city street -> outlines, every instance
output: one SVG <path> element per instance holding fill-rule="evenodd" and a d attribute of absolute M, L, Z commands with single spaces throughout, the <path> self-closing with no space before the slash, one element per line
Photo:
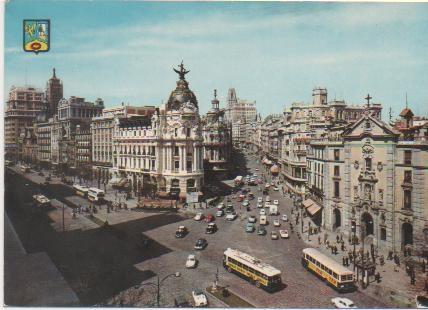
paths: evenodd
<path fill-rule="evenodd" d="M 78 230 L 63 233 L 54 231 L 43 214 L 32 214 L 28 203 L 32 194 L 37 192 L 37 188 L 27 183 L 24 191 L 17 189 L 23 186 L 18 175 L 10 175 L 6 190 L 6 209 L 27 251 L 46 251 L 84 305 L 102 304 L 121 292 L 126 297 L 127 290 L 132 291 L 142 282 L 154 282 L 157 274 L 161 277 L 179 271 L 182 276 L 166 280 L 161 289 L 161 305 L 172 305 L 175 296 L 184 295 L 190 300 L 192 290 L 196 288 L 204 289 L 213 284 L 217 269 L 219 273 L 219 285 L 228 286 L 230 290 L 257 307 L 332 307 L 330 298 L 340 295 L 301 266 L 300 256 L 305 244 L 292 233 L 290 239 L 270 240 L 271 230 L 289 229 L 289 224 L 281 221 L 281 227 L 273 229 L 273 219 L 281 217 L 268 216 L 269 222 L 265 236 L 245 232 L 246 219 L 251 214 L 258 216 L 259 209 L 256 208 L 257 197 L 261 195 L 256 186 L 252 187 L 256 197 L 251 203 L 251 211 L 247 212 L 236 200 L 232 200 L 239 216 L 235 221 L 229 222 L 223 217 L 215 219 L 219 230 L 213 235 L 205 235 L 206 223 L 194 221 L 176 214 L 148 214 L 141 219 L 129 221 L 113 226 L 113 231 L 100 228 L 82 231 Z M 282 271 L 282 279 L 285 286 L 281 291 L 271 293 L 261 290 L 234 274 L 227 273 L 222 266 L 223 251 L 228 247 L 235 248 L 250 254 L 274 266 Z M 360 307 L 382 307 L 391 306 L 369 297 L 360 292 L 355 292 L 343 295 L 350 298 Z M 278 199 L 280 203 L 280 215 L 285 213 L 290 217 L 291 200 L 283 197 L 282 192 L 270 190 L 271 199 Z M 199 263 L 196 269 L 186 269 L 184 265 L 188 254 L 196 254 Z M 154 241 L 146 251 L 137 246 L 141 232 Z M 176 239 L 174 234 L 179 224 L 189 228 L 189 233 L 184 239 Z M 208 247 L 201 251 L 196 251 L 192 248 L 199 237 L 208 239 Z M 246 164 L 253 173 L 257 167 L 261 170 L 255 173 L 262 174 L 261 167 L 252 157 Z M 142 299 L 134 301 L 136 306 L 144 306 L 148 302 Z M 63 188 L 57 193 L 70 194 L 67 189 L 55 184 L 56 189 Z M 223 306 L 210 297 L 211 306 Z M 214 208 L 203 213 L 216 213 Z"/>

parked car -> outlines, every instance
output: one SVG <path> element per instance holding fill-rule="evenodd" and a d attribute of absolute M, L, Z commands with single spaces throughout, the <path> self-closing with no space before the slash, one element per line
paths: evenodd
<path fill-rule="evenodd" d="M 255 171 L 259 171 L 259 169 L 257 168 L 255 168 Z"/>
<path fill-rule="evenodd" d="M 211 234 L 215 233 L 218 229 L 216 224 L 214 223 L 209 223 L 207 228 L 206 229 L 206 234 Z"/>
<path fill-rule="evenodd" d="M 235 213 L 234 211 L 226 215 L 226 220 L 231 221 L 235 220 L 237 216 L 236 211 Z"/>
<path fill-rule="evenodd" d="M 259 221 L 260 225 L 266 225 L 268 224 L 267 217 L 266 215 L 261 215 Z"/>
<path fill-rule="evenodd" d="M 218 217 L 222 217 L 224 215 L 224 211 L 223 210 L 219 210 L 216 212 L 216 216 Z"/>
<path fill-rule="evenodd" d="M 195 245 L 194 248 L 194 249 L 199 250 L 203 250 L 208 244 L 207 240 L 203 238 L 201 238 L 197 240 Z"/>
<path fill-rule="evenodd" d="M 203 213 L 199 212 L 195 215 L 194 220 L 197 221 L 201 221 L 204 217 Z"/>
<path fill-rule="evenodd" d="M 263 197 L 258 197 L 257 200 L 258 203 L 262 203 L 263 201 Z"/>
<path fill-rule="evenodd" d="M 331 300 L 333 304 L 336 308 L 345 309 L 353 308 L 357 308 L 353 302 L 353 301 L 347 298 L 341 297 L 334 297 L 336 298 L 332 298 Z"/>
<path fill-rule="evenodd" d="M 259 208 L 263 208 L 263 204 L 262 203 L 258 203 L 257 206 Z"/>
<path fill-rule="evenodd" d="M 195 307 L 201 307 L 206 306 L 208 305 L 208 301 L 206 296 L 202 290 L 198 289 L 192 291 L 192 295 L 194 302 Z"/>
<path fill-rule="evenodd" d="M 275 191 L 279 191 L 279 189 L 276 185 L 273 189 Z"/>
<path fill-rule="evenodd" d="M 188 232 L 187 228 L 184 226 L 179 226 L 175 234 L 176 239 L 177 238 L 181 238 L 185 237 Z"/>
<path fill-rule="evenodd" d="M 265 200 L 266 202 L 270 202 L 271 200 L 269 195 L 267 196 L 266 196 Z"/>
<path fill-rule="evenodd" d="M 281 238 L 288 239 L 289 237 L 289 235 L 288 230 L 280 230 L 279 233 Z"/>
<path fill-rule="evenodd" d="M 278 219 L 275 219 L 273 223 L 273 224 L 275 227 L 279 227 L 281 225 Z"/>
<path fill-rule="evenodd" d="M 242 206 L 245 207 L 249 206 L 250 204 L 248 200 L 244 200 L 242 203 Z"/>
<path fill-rule="evenodd" d="M 264 226 L 258 226 L 257 233 L 257 235 L 266 235 L 267 231 L 266 233 L 266 230 Z"/>
<path fill-rule="evenodd" d="M 208 214 L 205 219 L 205 220 L 207 223 L 211 223 L 211 222 L 215 221 L 215 217 L 211 214 Z"/>
<path fill-rule="evenodd" d="M 282 220 L 285 222 L 289 221 L 288 220 L 288 216 L 285 214 L 282 215 Z"/>
<path fill-rule="evenodd" d="M 278 200 L 274 200 L 273 203 L 275 205 L 279 205 L 279 201 Z"/>
<path fill-rule="evenodd" d="M 254 232 L 255 228 L 253 223 L 247 223 L 245 229 L 246 232 L 249 233 L 250 233 Z"/>
<path fill-rule="evenodd" d="M 180 295 L 175 298 L 174 299 L 174 306 L 178 308 L 191 308 L 192 306 L 185 296 L 181 295 Z"/>
<path fill-rule="evenodd" d="M 187 268 L 195 268 L 197 263 L 197 261 L 195 255 L 191 254 L 187 257 L 187 258 L 185 266 Z"/>
<path fill-rule="evenodd" d="M 261 208 L 263 209 L 260 209 L 259 214 L 262 215 L 266 215 L 266 213 L 265 209 Z"/>
<path fill-rule="evenodd" d="M 248 222 L 251 223 L 255 223 L 256 221 L 256 217 L 254 215 L 250 215 L 248 218 Z"/>
<path fill-rule="evenodd" d="M 278 240 L 278 233 L 277 235 L 276 231 L 272 231 L 271 234 L 271 239 L 274 240 Z"/>

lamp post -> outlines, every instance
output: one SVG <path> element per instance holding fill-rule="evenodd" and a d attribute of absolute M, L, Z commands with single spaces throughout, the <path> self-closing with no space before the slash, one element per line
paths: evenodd
<path fill-rule="evenodd" d="M 353 269 L 355 273 L 356 261 L 356 241 L 355 243 L 356 236 L 356 222 L 355 220 L 351 220 L 351 232 L 353 233 L 353 237 L 352 241 L 353 245 Z"/>
<path fill-rule="evenodd" d="M 172 273 L 166 276 L 161 279 L 157 275 L 157 282 L 155 283 L 151 282 L 145 283 L 140 284 L 140 287 L 145 285 L 149 285 L 156 288 L 156 307 L 159 308 L 160 302 L 160 288 L 165 280 L 170 277 L 172 276 L 179 277 L 181 276 L 180 272 L 174 272 L 176 273 Z"/>

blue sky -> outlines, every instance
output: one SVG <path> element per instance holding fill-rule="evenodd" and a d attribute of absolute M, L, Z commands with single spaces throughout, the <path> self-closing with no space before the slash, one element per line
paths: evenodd
<path fill-rule="evenodd" d="M 200 3 L 109 1 L 34 1 L 12 0 L 6 4 L 5 63 L 5 87 L 24 84 L 27 71 L 27 83 L 43 88 L 54 66 L 57 70 L 57 76 L 63 80 L 65 98 L 75 94 L 91 101 L 99 97 L 103 98 L 107 106 L 115 106 L 123 101 L 136 105 L 158 105 L 167 99 L 178 77 L 171 69 L 183 60 L 186 67 L 192 71 L 186 76 L 198 99 L 202 113 L 208 110 L 214 89 L 218 90 L 222 106 L 229 87 L 235 87 L 239 98 L 257 100 L 257 108 L 261 114 L 280 113 L 293 102 L 310 102 L 312 87 L 320 85 L 328 89 L 330 99 L 343 99 L 350 104 L 361 104 L 369 92 L 375 101 L 384 104 L 383 116 L 387 119 L 388 110 L 391 106 L 395 117 L 404 106 L 407 91 L 409 105 L 417 114 L 428 115 L 428 4 L 387 4 L 304 3 L 218 2 Z M 51 52 L 36 55 L 22 51 L 22 20 L 26 18 L 49 18 L 51 22 Z"/>

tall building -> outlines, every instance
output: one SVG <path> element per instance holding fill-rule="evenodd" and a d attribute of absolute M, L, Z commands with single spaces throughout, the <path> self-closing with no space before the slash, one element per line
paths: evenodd
<path fill-rule="evenodd" d="M 321 87 L 315 87 L 312 93 L 313 100 L 312 104 L 297 103 L 293 103 L 290 108 L 284 112 L 284 119 L 282 129 L 282 138 L 279 164 L 281 168 L 282 175 L 289 190 L 295 194 L 303 196 L 306 191 L 306 186 L 307 178 L 306 173 L 307 161 L 306 163 L 307 149 L 310 141 L 322 138 L 325 133 L 326 128 L 334 126 L 350 124 L 358 120 L 366 110 L 374 118 L 380 119 L 382 108 L 380 104 L 375 104 L 355 106 L 349 106 L 342 100 L 336 100 L 328 101 L 327 90 Z M 365 100 L 371 100 L 370 95 Z"/>
<path fill-rule="evenodd" d="M 20 87 L 12 86 L 10 90 L 5 112 L 5 157 L 9 159 L 20 159 L 22 154 L 19 153 L 18 140 L 21 133 L 21 129 L 32 127 L 34 122 L 36 121 L 40 114 L 44 109 L 45 104 L 43 91 L 37 88 L 28 86 L 24 87 Z"/>
<path fill-rule="evenodd" d="M 121 106 L 103 109 L 102 115 L 92 118 L 91 123 L 92 147 L 92 160 L 93 170 L 103 179 L 108 179 L 110 170 L 113 166 L 113 139 L 115 123 L 115 119 L 120 118 L 127 118 L 137 116 L 142 116 L 151 117 L 155 111 L 155 106 L 143 106 L 139 107 L 133 106 L 126 106 L 122 104 Z"/>
<path fill-rule="evenodd" d="M 204 149 L 204 168 L 206 173 L 212 172 L 214 177 L 221 178 L 226 176 L 230 167 L 232 144 L 232 137 L 231 126 L 225 120 L 225 110 L 220 108 L 216 90 L 214 90 L 214 99 L 211 101 L 212 107 L 202 119 L 202 133 L 204 141 L 203 143 Z"/>
<path fill-rule="evenodd" d="M 182 63 L 179 70 L 173 69 L 179 76 L 176 89 L 171 92 L 168 102 L 160 106 L 152 117 L 142 116 L 127 118 L 116 118 L 113 141 L 113 173 L 115 178 L 126 177 L 131 183 L 134 193 L 148 193 L 155 194 L 161 197 L 169 195 L 177 196 L 181 199 L 185 199 L 188 192 L 198 196 L 202 195 L 201 190 L 204 181 L 203 158 L 203 140 L 197 98 L 189 88 L 185 76 L 189 71 L 185 70 Z"/>
<path fill-rule="evenodd" d="M 46 89 L 47 113 L 47 118 L 53 117 L 53 116 L 57 114 L 58 110 L 58 105 L 59 101 L 63 98 L 63 85 L 61 81 L 61 80 L 56 77 L 56 71 L 54 67 L 53 69 L 53 75 L 48 81 L 46 85 Z"/>
<path fill-rule="evenodd" d="M 227 106 L 225 111 L 225 115 L 226 119 L 232 126 L 232 139 L 234 144 L 238 145 L 242 145 L 247 139 L 247 124 L 254 122 L 257 116 L 256 103 L 255 101 L 242 100 L 237 97 L 236 92 L 234 88 L 230 88 L 228 92 L 227 99 Z"/>

